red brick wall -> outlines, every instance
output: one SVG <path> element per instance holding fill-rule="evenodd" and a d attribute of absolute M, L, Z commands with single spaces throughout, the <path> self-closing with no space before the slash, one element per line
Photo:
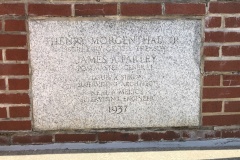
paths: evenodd
<path fill-rule="evenodd" d="M 202 126 L 227 126 L 240 125 L 240 73 L 240 56 L 240 27 L 239 23 L 240 3 L 238 2 L 210 2 L 208 8 L 208 13 L 205 17 L 205 39 L 203 57 L 204 64 L 203 68 L 204 74 L 203 78 L 202 107 Z"/>
<path fill-rule="evenodd" d="M 113 141 L 129 141 L 133 142 L 140 141 L 183 140 L 222 138 L 236 137 L 240 138 L 240 2 L 223 1 L 219 2 L 194 2 L 175 3 L 154 1 L 150 3 L 140 1 L 136 3 L 130 1 L 122 2 L 102 2 L 72 1 L 66 2 L 55 0 L 48 2 L 24 2 L 13 0 L 9 0 L 8 3 L 1 3 L 0 6 L 0 145 L 19 144 L 34 144 L 66 142 L 91 142 L 95 143 Z M 203 19 L 203 39 L 201 60 L 202 64 L 202 84 L 201 89 L 202 93 L 201 102 L 201 122 L 199 127 L 195 128 L 170 128 L 172 129 L 156 128 L 133 129 L 78 131 L 59 131 L 37 132 L 32 129 L 32 114 L 30 80 L 31 76 L 30 61 L 28 57 L 29 51 L 28 40 L 28 18 L 37 16 L 46 17 L 80 17 L 89 16 L 93 17 L 112 16 L 136 16 L 164 18 L 192 18 Z"/>

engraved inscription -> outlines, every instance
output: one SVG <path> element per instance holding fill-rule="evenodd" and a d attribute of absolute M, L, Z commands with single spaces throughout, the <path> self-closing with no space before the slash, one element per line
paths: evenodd
<path fill-rule="evenodd" d="M 55 21 L 33 20 L 29 22 L 30 36 L 31 42 L 30 42 L 32 70 L 32 76 L 34 124 L 35 129 L 44 130 L 102 128 L 157 127 L 192 126 L 198 125 L 199 103 L 199 68 L 200 64 L 199 55 L 201 37 L 200 34 L 200 21 L 196 20 L 104 20 Z"/>
<path fill-rule="evenodd" d="M 116 106 L 110 106 L 109 109 L 109 113 L 116 114 L 120 114 L 127 111 L 127 107 L 129 107 L 127 105 L 121 106 L 123 105 L 120 105 Z"/>
<path fill-rule="evenodd" d="M 76 51 L 83 54 L 77 57 L 76 68 L 76 72 L 84 72 L 91 75 L 84 80 L 79 82 L 75 87 L 79 89 L 89 88 L 91 90 L 81 95 L 80 100 L 81 103 L 91 103 L 110 102 L 116 104 L 107 108 L 109 113 L 124 114 L 127 110 L 128 102 L 135 102 L 154 101 L 155 95 L 145 91 L 147 90 L 151 90 L 152 87 L 158 87 L 158 81 L 147 81 L 142 75 L 141 71 L 152 71 L 156 62 L 158 61 L 157 57 L 165 53 L 165 44 L 174 45 L 177 41 L 178 37 L 147 36 L 138 36 L 136 35 L 132 37 L 114 35 L 110 37 L 103 36 L 99 37 L 76 37 L 72 36 L 66 37 L 45 37 L 46 45 L 51 46 L 52 51 L 65 50 L 61 48 L 68 48 L 68 51 Z M 118 72 L 113 74 L 90 74 L 97 71 L 101 72 L 108 71 L 113 71 Z M 140 52 L 144 51 L 144 53 L 135 55 L 127 54 L 133 51 Z M 109 56 L 106 53 L 112 51 L 116 52 L 118 53 Z M 90 55 L 93 51 L 102 54 Z M 126 71 L 126 74 L 122 73 L 117 71 Z M 72 89 L 65 86 L 64 86 L 64 89 Z M 129 74 L 132 70 L 135 74 Z M 124 50 L 125 54 L 121 54 Z M 114 89 L 116 88 L 123 88 L 121 89 Z M 133 44 L 135 48 L 131 46 Z M 120 47 L 116 46 L 120 45 Z"/>

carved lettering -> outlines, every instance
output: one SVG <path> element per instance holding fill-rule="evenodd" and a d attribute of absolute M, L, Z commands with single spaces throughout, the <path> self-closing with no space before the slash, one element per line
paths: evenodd
<path fill-rule="evenodd" d="M 76 45 L 82 45 L 83 43 L 83 37 L 47 37 L 46 40 L 46 44 L 49 45 L 53 46 L 60 45 L 67 45 L 67 46 L 71 45 L 75 46 Z"/>

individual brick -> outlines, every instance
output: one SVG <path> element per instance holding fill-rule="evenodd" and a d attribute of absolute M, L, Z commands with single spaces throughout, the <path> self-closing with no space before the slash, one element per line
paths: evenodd
<path fill-rule="evenodd" d="M 212 31 L 214 32 L 205 32 L 205 42 L 224 42 L 224 32 L 216 31 Z"/>
<path fill-rule="evenodd" d="M 4 34 L 0 34 L 0 46 L 3 47 L 22 47 L 26 46 L 27 40 L 27 39 L 26 35 L 20 35 Z"/>
<path fill-rule="evenodd" d="M 55 137 L 55 142 L 62 142 L 60 143 L 65 142 L 91 142 L 89 141 L 93 142 L 96 141 L 96 134 L 56 134 Z"/>
<path fill-rule="evenodd" d="M 13 136 L 12 137 L 12 143 L 15 144 L 37 144 L 52 143 L 52 135 L 15 135 Z"/>
<path fill-rule="evenodd" d="M 28 90 L 29 88 L 29 79 L 8 79 L 9 89 L 10 90 Z"/>
<path fill-rule="evenodd" d="M 201 3 L 166 3 L 165 6 L 165 13 L 171 15 L 200 15 L 204 15 L 205 13 L 205 4 Z"/>
<path fill-rule="evenodd" d="M 7 49 L 6 52 L 6 60 L 10 60 L 23 61 L 27 61 L 28 59 L 28 50 L 24 49 Z"/>
<path fill-rule="evenodd" d="M 224 105 L 224 111 L 227 112 L 240 112 L 240 101 L 226 101 Z"/>
<path fill-rule="evenodd" d="M 5 20 L 5 31 L 26 31 L 25 20 Z"/>
<path fill-rule="evenodd" d="M 240 46 L 223 46 L 222 49 L 222 55 L 225 56 L 240 56 Z"/>
<path fill-rule="evenodd" d="M 220 75 L 206 75 L 208 76 L 204 76 L 204 86 L 220 86 Z"/>
<path fill-rule="evenodd" d="M 205 61 L 204 67 L 204 71 L 207 72 L 218 71 L 222 72 L 233 71 L 240 71 L 240 61 L 238 60 L 230 60 L 228 61 Z"/>
<path fill-rule="evenodd" d="M 100 16 L 111 15 L 117 15 L 117 4 L 115 3 L 111 3 L 113 4 L 76 4 L 75 7 L 75 15 L 78 16 L 95 16 L 102 15 Z"/>
<path fill-rule="evenodd" d="M 203 116 L 202 121 L 203 126 L 220 126 L 229 125 L 227 126 L 232 125 L 239 125 L 240 123 L 240 114 L 238 115 L 219 115 L 207 116 Z"/>
<path fill-rule="evenodd" d="M 216 28 L 221 27 L 221 17 L 206 17 L 205 20 L 205 27 L 208 28 Z"/>
<path fill-rule="evenodd" d="M 71 5 L 69 4 L 30 4 L 29 3 L 28 8 L 29 15 L 42 16 L 71 16 Z"/>
<path fill-rule="evenodd" d="M 138 141 L 138 135 L 136 134 L 128 133 L 112 132 L 102 132 L 104 133 L 99 133 L 98 136 L 98 138 L 100 142 L 113 141 L 130 141 L 134 142 Z"/>
<path fill-rule="evenodd" d="M 226 18 L 225 19 L 225 27 L 228 28 L 236 28 L 240 27 L 240 17 L 228 17 Z"/>
<path fill-rule="evenodd" d="M 238 130 L 226 130 L 222 131 L 222 138 L 240 138 L 240 131 Z"/>
<path fill-rule="evenodd" d="M 30 115 L 30 107 L 29 106 L 25 107 L 19 107 L 21 106 L 17 107 L 9 107 L 10 117 L 11 118 L 27 117 L 31 116 Z"/>
<path fill-rule="evenodd" d="M 226 18 L 225 19 L 225 27 L 228 28 L 236 28 L 240 27 L 240 17 L 228 17 Z"/>
<path fill-rule="evenodd" d="M 204 88 L 203 91 L 203 98 L 206 99 L 224 98 L 240 98 L 240 87 L 238 88 L 228 87 L 230 88 L 223 87 L 221 88 Z"/>
<path fill-rule="evenodd" d="M 221 131 L 212 131 L 210 132 L 206 132 L 204 138 L 209 139 L 217 138 L 221 138 Z"/>
<path fill-rule="evenodd" d="M 209 102 L 202 102 L 202 113 L 215 112 L 221 112 L 222 108 L 222 102 L 220 101 L 213 101 Z"/>
<path fill-rule="evenodd" d="M 223 75 L 223 85 L 226 86 L 233 86 L 240 85 L 240 75 Z"/>
<path fill-rule="evenodd" d="M 230 32 L 217 31 L 214 31 L 210 32 L 205 32 L 205 42 L 240 42 L 240 32 L 228 31 Z"/>
<path fill-rule="evenodd" d="M 21 130 L 31 130 L 31 121 L 0 121 L 0 130 L 8 131 Z"/>
<path fill-rule="evenodd" d="M 0 5 L 0 15 L 25 15 L 25 13 L 24 4 L 17 3 L 15 4 L 11 4 L 3 3 L 1 4 Z"/>
<path fill-rule="evenodd" d="M 23 94 L 0 94 L 0 103 L 13 104 L 30 104 L 30 102 L 29 95 L 25 93 Z"/>
<path fill-rule="evenodd" d="M 153 141 L 168 140 L 175 140 L 180 138 L 180 134 L 173 131 L 167 131 L 165 132 L 145 132 L 140 135 L 142 140 L 145 141 Z"/>
<path fill-rule="evenodd" d="M 29 65 L 27 64 L 0 64 L 0 75 L 29 75 Z"/>
<path fill-rule="evenodd" d="M 121 6 L 121 15 L 126 16 L 152 16 L 161 15 L 162 13 L 162 8 L 161 4 L 155 3 L 126 3 L 122 3 Z"/>
<path fill-rule="evenodd" d="M 217 46 L 204 46 L 204 50 L 203 54 L 206 56 L 211 57 L 218 57 L 219 55 L 219 47 Z"/>
<path fill-rule="evenodd" d="M 210 2 L 209 7 L 209 13 L 240 13 L 240 3 L 238 2 Z"/>

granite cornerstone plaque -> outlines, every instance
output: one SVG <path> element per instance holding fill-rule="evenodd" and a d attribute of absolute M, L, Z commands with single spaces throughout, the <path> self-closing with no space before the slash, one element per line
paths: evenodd
<path fill-rule="evenodd" d="M 200 94 L 200 43 L 201 39 L 200 32 L 201 20 L 161 20 L 157 19 L 125 20 L 110 20 L 106 19 L 100 20 L 83 19 L 79 20 L 56 20 L 30 20 L 29 24 L 30 34 L 30 51 L 32 75 L 33 112 L 34 126 L 36 130 L 82 129 L 97 128 L 123 128 L 156 127 L 199 126 Z"/>

